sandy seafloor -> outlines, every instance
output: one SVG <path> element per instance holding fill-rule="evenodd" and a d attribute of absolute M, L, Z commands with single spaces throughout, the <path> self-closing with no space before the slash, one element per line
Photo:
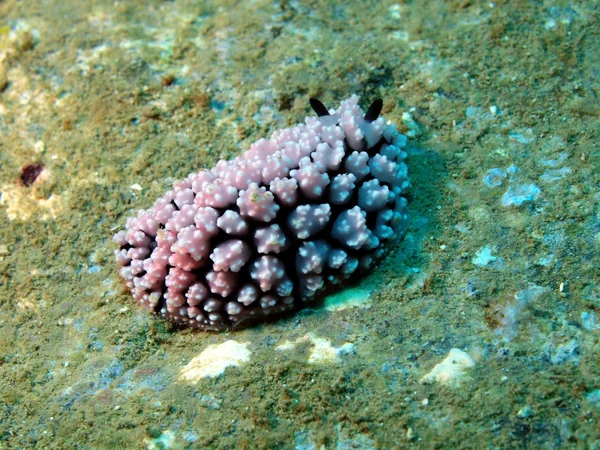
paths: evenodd
<path fill-rule="evenodd" d="M 27 1 L 3 0 L 0 11 L 0 448 L 241 448 L 290 449 L 495 448 L 600 448 L 600 199 L 599 150 L 600 2 L 354 1 Z M 177 178 L 243 152 L 252 142 L 309 115 L 308 97 L 315 96 L 331 107 L 354 92 L 360 95 L 363 108 L 378 96 L 385 100 L 384 115 L 410 136 L 411 226 L 405 240 L 334 309 L 321 304 L 291 317 L 239 331 L 216 333 L 179 330 L 138 308 L 123 287 L 114 261 L 112 236 L 137 209 L 149 207 Z M 29 188 L 20 181 L 23 166 L 41 162 L 46 169 Z M 437 377 L 430 371 L 453 350 L 456 362 Z M 205 373 L 223 356 L 233 363 L 214 378 Z M 191 361 L 201 361 L 194 371 L 184 370 Z"/>

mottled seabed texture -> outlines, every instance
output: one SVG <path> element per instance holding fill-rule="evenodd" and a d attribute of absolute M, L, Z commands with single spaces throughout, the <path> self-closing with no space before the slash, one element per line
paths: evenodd
<path fill-rule="evenodd" d="M 293 449 L 482 448 L 600 448 L 600 288 L 599 99 L 600 35 L 598 2 L 514 2 L 440 1 L 424 2 L 216 1 L 83 2 L 3 0 L 0 11 L 0 448 L 270 448 Z M 310 114 L 309 96 L 332 105 L 353 93 L 360 94 L 363 109 L 375 98 L 384 98 L 383 115 L 408 136 L 411 223 L 406 239 L 363 280 L 295 315 L 241 330 L 217 333 L 177 329 L 138 307 L 122 284 L 114 263 L 112 236 L 136 210 L 150 207 L 177 179 L 243 153 L 251 143 Z"/>

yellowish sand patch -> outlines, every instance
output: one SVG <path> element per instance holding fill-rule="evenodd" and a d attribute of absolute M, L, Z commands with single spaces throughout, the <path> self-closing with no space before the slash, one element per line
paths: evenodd
<path fill-rule="evenodd" d="M 52 194 L 49 198 L 45 199 L 36 198 L 32 193 L 31 189 L 18 185 L 2 185 L 1 192 L 0 205 L 6 206 L 6 215 L 10 221 L 16 220 L 27 221 L 34 215 L 40 220 L 44 221 L 51 220 L 55 220 L 62 210 L 64 206 L 63 198 L 60 195 Z"/>
<path fill-rule="evenodd" d="M 182 381 L 186 381 L 194 383 L 198 382 L 202 378 L 214 378 L 219 376 L 224 373 L 225 369 L 230 366 L 235 367 L 249 361 L 251 352 L 248 349 L 249 342 L 239 343 L 233 340 L 229 340 L 221 344 L 216 344 L 210 345 L 197 356 L 192 359 L 187 365 L 182 368 L 179 374 L 178 379 Z"/>
<path fill-rule="evenodd" d="M 441 384 L 448 384 L 457 383 L 464 375 L 467 369 L 474 367 L 476 364 L 475 360 L 467 353 L 457 348 L 452 348 L 445 359 L 440 363 L 436 364 L 434 368 L 427 374 L 421 378 L 420 383 L 428 383 L 437 382 Z"/>
<path fill-rule="evenodd" d="M 334 347 L 329 340 L 318 337 L 313 333 L 308 333 L 292 342 L 288 340 L 276 347 L 276 351 L 286 351 L 291 350 L 301 343 L 310 342 L 313 346 L 308 359 L 309 363 L 331 362 L 336 363 L 341 361 L 341 355 L 350 354 L 355 352 L 355 348 L 354 344 L 347 342 L 339 347 Z"/>
<path fill-rule="evenodd" d="M 17 300 L 16 305 L 18 310 L 23 311 L 32 311 L 36 309 L 36 304 L 30 300 L 24 297 L 21 297 Z"/>

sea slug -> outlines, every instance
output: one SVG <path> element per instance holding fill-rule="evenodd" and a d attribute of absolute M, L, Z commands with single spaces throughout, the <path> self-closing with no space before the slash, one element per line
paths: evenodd
<path fill-rule="evenodd" d="M 301 308 L 328 288 L 368 270 L 405 234 L 409 219 L 406 195 L 409 184 L 405 148 L 407 139 L 381 117 L 382 100 L 375 100 L 364 114 L 358 104 L 358 97 L 354 95 L 342 102 L 337 110 L 328 111 L 320 101 L 311 98 L 310 103 L 318 117 L 307 117 L 304 124 L 276 131 L 269 139 L 261 139 L 251 145 L 249 150 L 231 161 L 219 161 L 214 168 L 197 172 L 178 182 L 148 210 L 143 210 L 127 220 L 126 229 L 117 233 L 113 238 L 120 247 L 115 253 L 120 272 L 133 296 L 142 307 L 155 312 L 177 324 L 208 330 L 222 330 L 279 313 Z"/>

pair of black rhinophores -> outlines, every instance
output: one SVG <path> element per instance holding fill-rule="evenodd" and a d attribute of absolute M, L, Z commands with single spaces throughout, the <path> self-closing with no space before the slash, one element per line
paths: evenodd
<path fill-rule="evenodd" d="M 383 104 L 382 99 L 376 99 L 369 107 L 363 119 L 367 122 L 372 122 L 376 120 L 379 116 L 381 112 Z M 316 114 L 320 117 L 330 115 L 327 108 L 323 104 L 322 102 L 315 98 L 310 98 L 309 102 L 311 107 Z"/>

